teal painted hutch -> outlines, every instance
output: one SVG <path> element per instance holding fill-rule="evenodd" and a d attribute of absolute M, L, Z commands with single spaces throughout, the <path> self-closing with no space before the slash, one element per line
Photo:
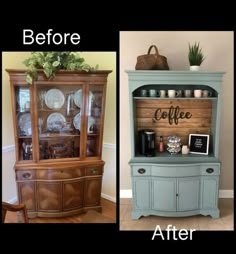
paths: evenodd
<path fill-rule="evenodd" d="M 219 139 L 221 95 L 223 72 L 181 71 L 139 71 L 127 70 L 129 85 L 129 91 L 131 130 L 131 158 L 129 162 L 131 169 L 133 202 L 132 215 L 132 219 L 137 219 L 143 216 L 153 215 L 177 217 L 195 215 L 200 214 L 205 215 L 209 215 L 214 218 L 218 218 L 220 212 L 218 207 L 219 178 L 221 165 L 218 157 L 219 151 Z M 209 151 L 207 155 L 193 153 L 184 155 L 180 153 L 172 155 L 166 150 L 167 137 L 173 135 L 180 136 L 182 144 L 188 144 L 189 134 L 209 134 Z M 152 157 L 146 157 L 139 153 L 138 136 L 138 131 L 146 128 L 153 129 L 156 135 L 155 144 L 158 148 L 159 137 L 163 135 L 165 147 L 165 152 L 160 152 L 156 148 L 156 154 Z M 187 98 L 183 96 L 174 98 L 146 97 L 141 97 L 141 90 L 148 90 L 153 89 L 159 90 L 174 90 L 179 91 L 200 89 L 209 91 L 211 96 L 204 98 L 197 98 L 193 97 Z M 179 117 L 178 121 L 174 123 L 167 120 L 168 111 L 171 106 L 174 108 L 178 107 L 179 112 L 190 112 L 192 119 L 186 119 Z M 154 116 L 158 106 L 162 112 L 166 111 L 165 115 L 166 119 L 155 121 Z"/>

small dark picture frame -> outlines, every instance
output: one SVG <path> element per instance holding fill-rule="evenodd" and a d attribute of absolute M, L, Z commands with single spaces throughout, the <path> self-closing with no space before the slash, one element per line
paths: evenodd
<path fill-rule="evenodd" d="M 193 154 L 197 154 L 208 155 L 209 147 L 209 135 L 205 134 L 189 134 L 189 152 Z"/>

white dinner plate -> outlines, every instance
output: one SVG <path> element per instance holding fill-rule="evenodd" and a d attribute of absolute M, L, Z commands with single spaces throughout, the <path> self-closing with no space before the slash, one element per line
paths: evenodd
<path fill-rule="evenodd" d="M 66 120 L 64 116 L 60 113 L 53 113 L 49 115 L 47 119 L 47 129 L 50 131 L 62 131 L 66 124 Z"/>
<path fill-rule="evenodd" d="M 74 95 L 74 102 L 77 107 L 80 108 L 82 107 L 82 93 L 83 93 L 82 89 L 79 89 Z M 91 108 L 91 104 L 93 100 L 94 96 L 92 92 L 90 90 L 89 95 L 89 108 Z"/>
<path fill-rule="evenodd" d="M 90 133 L 94 131 L 90 131 L 90 127 L 94 124 L 95 124 L 95 119 L 93 117 L 89 116 L 88 117 L 88 133 Z"/>
<path fill-rule="evenodd" d="M 59 109 L 63 106 L 65 99 L 64 95 L 61 90 L 57 89 L 51 89 L 49 90 L 48 90 L 45 96 L 45 104 L 46 104 L 48 108 L 53 109 Z"/>
<path fill-rule="evenodd" d="M 80 117 L 80 113 L 79 113 L 77 114 L 76 114 L 75 118 L 74 116 L 73 122 L 75 129 L 80 130 L 80 119 L 81 121 Z"/>
<path fill-rule="evenodd" d="M 79 112 L 78 115 L 77 113 L 73 120 L 73 122 L 75 129 L 80 130 L 81 126 L 81 116 Z M 88 130 L 87 128 L 88 133 L 92 132 L 90 131 L 90 127 L 94 124 L 95 124 L 95 119 L 93 117 L 89 116 L 88 117 Z"/>

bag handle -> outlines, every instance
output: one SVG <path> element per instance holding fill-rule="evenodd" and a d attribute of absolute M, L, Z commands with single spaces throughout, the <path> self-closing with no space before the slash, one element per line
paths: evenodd
<path fill-rule="evenodd" d="M 151 45 L 148 50 L 148 55 L 149 55 L 153 47 L 155 49 L 156 55 L 160 55 L 159 54 L 157 47 L 155 45 Z"/>

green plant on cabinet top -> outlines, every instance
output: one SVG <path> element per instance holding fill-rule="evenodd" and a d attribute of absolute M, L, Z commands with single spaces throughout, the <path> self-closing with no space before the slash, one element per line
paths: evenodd
<path fill-rule="evenodd" d="M 64 51 L 60 52 L 56 51 L 51 51 L 46 52 L 32 52 L 30 57 L 24 60 L 23 63 L 27 67 L 28 67 L 26 74 L 26 81 L 30 84 L 32 84 L 34 79 L 37 79 L 37 71 L 38 69 L 42 69 L 48 79 L 49 78 L 54 77 L 56 72 L 59 70 L 75 70 L 92 71 L 97 70 L 99 66 L 97 65 L 94 67 L 89 66 L 91 65 L 86 64 L 84 58 L 80 57 L 79 53 L 75 52 L 70 52 Z"/>
<path fill-rule="evenodd" d="M 200 66 L 205 59 L 203 52 L 202 54 L 202 49 L 200 48 L 199 41 L 197 44 L 195 41 L 194 45 L 190 45 L 189 43 L 189 50 L 188 57 L 190 66 L 197 65 L 195 66 Z"/>

